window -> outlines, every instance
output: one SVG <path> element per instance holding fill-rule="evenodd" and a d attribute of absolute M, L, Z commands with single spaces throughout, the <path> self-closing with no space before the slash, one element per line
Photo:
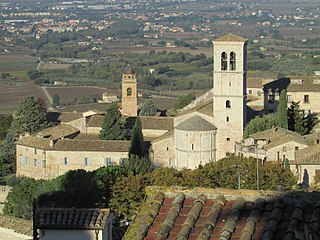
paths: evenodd
<path fill-rule="evenodd" d="M 37 159 L 34 159 L 34 167 L 37 167 L 38 161 Z"/>
<path fill-rule="evenodd" d="M 233 86 L 232 85 L 231 81 L 230 83 L 229 81 L 229 87 Z"/>
<path fill-rule="evenodd" d="M 68 165 L 68 158 L 66 157 L 64 157 L 64 165 Z"/>
<path fill-rule="evenodd" d="M 304 95 L 304 103 L 309 103 L 309 95 Z"/>
<path fill-rule="evenodd" d="M 319 144 L 320 143 L 320 139 L 317 139 L 317 144 Z"/>
<path fill-rule="evenodd" d="M 299 147 L 297 145 L 295 148 L 295 151 L 298 151 L 299 149 Z"/>
<path fill-rule="evenodd" d="M 42 168 L 46 168 L 46 160 L 42 160 Z"/>
<path fill-rule="evenodd" d="M 221 70 L 227 70 L 227 55 L 224 51 L 221 55 Z"/>
<path fill-rule="evenodd" d="M 132 88 L 128 88 L 127 91 L 127 96 L 131 96 L 132 94 Z"/>
<path fill-rule="evenodd" d="M 194 144 L 191 144 L 191 149 L 194 150 Z"/>
<path fill-rule="evenodd" d="M 37 152 L 37 149 L 34 149 L 34 153 L 36 156 Z"/>
<path fill-rule="evenodd" d="M 112 166 L 113 164 L 112 158 L 105 158 L 105 166 Z"/>
<path fill-rule="evenodd" d="M 26 166 L 27 165 L 29 165 L 29 157 L 25 157 Z"/>
<path fill-rule="evenodd" d="M 226 102 L 226 108 L 231 108 L 231 102 L 232 101 L 228 100 Z"/>
<path fill-rule="evenodd" d="M 287 95 L 287 102 L 290 103 L 291 101 L 291 95 Z"/>
<path fill-rule="evenodd" d="M 226 122 L 229 122 L 229 117 L 227 116 L 226 118 Z"/>
<path fill-rule="evenodd" d="M 166 151 L 169 151 L 169 147 L 165 148 L 168 150 Z"/>
<path fill-rule="evenodd" d="M 88 158 L 86 157 L 85 156 L 83 164 L 86 166 L 88 165 Z"/>
<path fill-rule="evenodd" d="M 230 138 L 226 138 L 226 141 L 230 141 Z"/>
<path fill-rule="evenodd" d="M 230 55 L 230 70 L 236 70 L 236 54 L 233 52 L 231 52 Z"/>
<path fill-rule="evenodd" d="M 271 92 L 269 92 L 268 97 L 268 102 L 270 103 L 274 103 L 274 94 Z"/>
<path fill-rule="evenodd" d="M 248 93 L 251 94 L 252 94 L 252 90 L 249 90 Z"/>
<path fill-rule="evenodd" d="M 24 160 L 22 155 L 19 155 L 19 163 L 22 164 L 23 164 L 24 161 L 22 160 Z"/>
<path fill-rule="evenodd" d="M 285 145 L 283 148 L 283 152 L 286 152 L 287 151 L 287 147 Z"/>

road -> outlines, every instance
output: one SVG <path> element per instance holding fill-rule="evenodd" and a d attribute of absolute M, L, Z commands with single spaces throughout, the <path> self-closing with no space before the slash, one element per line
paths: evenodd
<path fill-rule="evenodd" d="M 23 235 L 21 234 L 16 233 L 12 230 L 4 228 L 1 228 L 0 226 L 0 240 L 32 240 L 32 237 Z"/>

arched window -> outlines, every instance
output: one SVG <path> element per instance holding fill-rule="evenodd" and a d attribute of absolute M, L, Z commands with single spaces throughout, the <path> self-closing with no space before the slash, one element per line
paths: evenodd
<path fill-rule="evenodd" d="M 230 70 L 236 70 L 236 54 L 233 52 L 231 52 L 230 55 Z"/>
<path fill-rule="evenodd" d="M 221 55 L 221 70 L 227 70 L 227 62 L 228 64 L 227 59 L 227 55 L 224 51 Z"/>
<path fill-rule="evenodd" d="M 226 102 L 226 108 L 231 108 L 231 102 L 232 101 L 228 100 Z"/>
<path fill-rule="evenodd" d="M 129 88 L 127 90 L 127 96 L 131 96 L 132 94 L 132 90 L 133 89 Z"/>

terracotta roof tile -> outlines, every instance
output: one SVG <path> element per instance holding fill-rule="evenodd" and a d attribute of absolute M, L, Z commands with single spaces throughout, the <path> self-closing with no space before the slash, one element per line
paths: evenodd
<path fill-rule="evenodd" d="M 105 226 L 110 215 L 110 209 L 68 209 L 60 208 L 50 209 L 42 208 L 36 210 L 36 228 L 39 229 L 97 229 L 102 230 Z"/>
<path fill-rule="evenodd" d="M 233 42 L 244 42 L 248 40 L 244 38 L 237 35 L 235 35 L 231 33 L 228 34 L 223 36 L 222 36 L 214 40 L 214 42 L 228 41 Z"/>
<path fill-rule="evenodd" d="M 215 189 L 189 189 L 149 187 L 147 188 L 148 200 L 158 191 L 162 193 L 164 197 L 157 216 L 155 220 L 146 228 L 150 229 L 139 235 L 140 238 L 133 238 L 134 234 L 139 229 L 139 224 L 135 219 L 125 235 L 124 239 L 157 239 L 155 240 L 176 239 L 190 240 L 233 239 L 292 239 L 297 232 L 304 231 L 304 224 L 309 229 L 319 229 L 320 225 L 320 193 L 286 193 L 282 195 L 278 193 L 266 192 L 242 191 Z M 137 216 L 141 215 L 148 210 L 149 200 L 142 206 Z"/>

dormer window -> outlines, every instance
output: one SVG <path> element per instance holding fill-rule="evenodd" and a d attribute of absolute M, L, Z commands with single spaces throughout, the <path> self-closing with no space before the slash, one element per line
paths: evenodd
<path fill-rule="evenodd" d="M 236 70 L 236 54 L 233 52 L 231 52 L 230 55 L 230 70 Z"/>
<path fill-rule="evenodd" d="M 227 63 L 228 65 L 227 55 L 224 51 L 221 55 L 221 70 L 227 70 Z"/>

